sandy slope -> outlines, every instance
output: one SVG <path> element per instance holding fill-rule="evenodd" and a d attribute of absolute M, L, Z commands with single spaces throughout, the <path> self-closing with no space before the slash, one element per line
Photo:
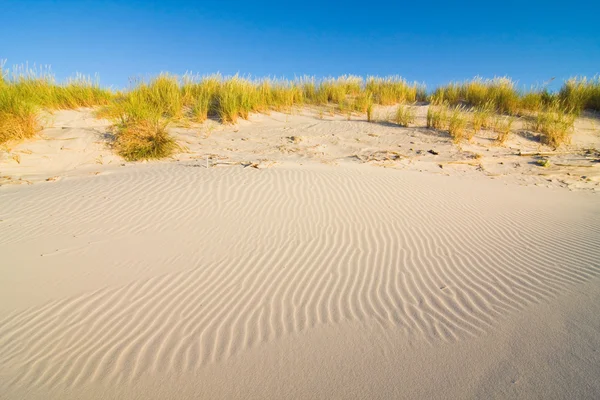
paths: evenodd
<path fill-rule="evenodd" d="M 296 109 L 290 114 L 273 112 L 269 115 L 252 115 L 249 121 L 242 120 L 236 125 L 224 125 L 210 120 L 199 126 L 173 122 L 169 128 L 181 148 L 172 160 L 198 160 L 199 164 L 222 165 L 252 164 L 263 167 L 275 165 L 313 163 L 342 166 L 346 163 L 367 164 L 412 171 L 425 171 L 436 174 L 479 177 L 483 176 L 516 184 L 569 188 L 567 189 L 600 191 L 600 122 L 599 115 L 587 114 L 577 120 L 572 143 L 562 146 L 557 151 L 539 142 L 539 137 L 522 129 L 523 119 L 516 120 L 513 133 L 505 145 L 499 146 L 495 142 L 496 133 L 486 130 L 479 132 L 471 143 L 453 144 L 447 133 L 425 128 L 427 106 L 418 106 L 415 125 L 405 129 L 389 121 L 394 112 L 394 107 L 380 107 L 375 113 L 377 120 L 369 124 L 364 115 L 343 116 L 309 108 Z M 36 138 L 20 144 L 9 144 L 0 148 L 0 185 L 30 183 L 48 180 L 55 181 L 66 177 L 102 174 L 128 164 L 112 152 L 108 145 L 111 139 L 110 121 L 95 119 L 93 110 L 83 109 L 76 111 L 60 111 L 46 118 L 48 127 Z M 549 167 L 540 167 L 537 162 L 548 158 Z"/>
<path fill-rule="evenodd" d="M 482 176 L 444 176 L 339 161 L 338 166 L 299 163 L 262 169 L 238 166 L 206 168 L 196 160 L 107 169 L 98 176 L 64 178 L 56 182 L 2 187 L 0 197 L 0 399 L 153 398 L 599 398 L 600 392 L 600 198 L 594 193 L 516 185 Z"/>

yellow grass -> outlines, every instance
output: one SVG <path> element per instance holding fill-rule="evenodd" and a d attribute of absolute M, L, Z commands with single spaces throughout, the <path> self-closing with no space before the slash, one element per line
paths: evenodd
<path fill-rule="evenodd" d="M 515 120 L 515 118 L 511 116 L 505 117 L 497 116 L 494 122 L 494 130 L 497 134 L 496 140 L 498 143 L 503 145 L 509 139 L 511 131 L 512 126 Z"/>
<path fill-rule="evenodd" d="M 584 77 L 576 78 L 572 78 L 565 82 L 559 92 L 559 97 L 567 109 L 571 109 L 575 112 L 578 113 L 585 109 L 600 111 L 600 76 L 589 79 Z"/>
<path fill-rule="evenodd" d="M 408 106 L 400 105 L 396 111 L 394 118 L 394 122 L 401 126 L 406 127 L 410 124 L 414 123 L 416 116 L 416 111 L 414 107 Z"/>
<path fill-rule="evenodd" d="M 429 106 L 427 114 L 427 127 L 430 128 L 439 130 L 444 129 L 447 125 L 447 117 L 448 109 L 446 105 L 441 105 L 439 106 Z"/>
<path fill-rule="evenodd" d="M 117 153 L 127 160 L 132 161 L 151 159 L 160 159 L 171 155 L 176 148 L 175 140 L 166 132 L 166 123 L 159 121 L 142 120 L 129 123 L 118 128 L 114 145 Z"/>
<path fill-rule="evenodd" d="M 542 142 L 556 148 L 562 144 L 569 143 L 571 139 L 571 135 L 574 129 L 575 114 L 569 114 L 557 109 L 551 109 L 537 113 L 534 119 L 528 124 L 528 128 L 533 131 L 540 133 L 540 138 Z"/>
<path fill-rule="evenodd" d="M 484 105 L 476 108 L 473 112 L 472 118 L 473 136 L 477 133 L 482 129 L 490 128 L 491 124 L 491 120 L 493 113 L 492 106 L 489 102 Z"/>
<path fill-rule="evenodd" d="M 16 67 L 12 70 L 2 69 L 4 63 L 0 63 L 0 144 L 12 140 L 18 141 L 31 137 L 40 129 L 37 114 L 41 108 L 49 110 L 66 109 L 73 109 L 81 107 L 89 107 L 104 104 L 108 104 L 112 96 L 111 92 L 101 88 L 88 77 L 79 75 L 63 84 L 58 84 L 48 68 L 37 68 L 31 69 L 26 66 Z"/>
<path fill-rule="evenodd" d="M 445 86 L 438 87 L 430 97 L 430 101 L 435 104 L 439 104 L 446 103 L 450 105 L 466 105 L 476 107 L 491 106 L 497 112 L 511 114 L 515 113 L 519 110 L 520 102 L 520 96 L 515 87 L 515 83 L 510 78 L 504 77 L 486 80 L 479 78 L 459 83 L 451 83 Z"/>
<path fill-rule="evenodd" d="M 413 103 L 417 101 L 422 101 L 426 99 L 424 86 L 416 83 L 410 84 L 406 82 L 403 78 L 396 76 L 382 78 L 370 76 L 367 80 L 365 90 L 372 94 L 375 103 L 383 105 L 392 105 L 400 103 Z"/>
<path fill-rule="evenodd" d="M 465 137 L 466 132 L 467 118 L 464 112 L 464 109 L 460 107 L 456 107 L 452 109 L 448 118 L 448 132 L 453 139 L 454 143 L 460 143 Z"/>
<path fill-rule="evenodd" d="M 293 80 L 277 79 L 252 79 L 238 75 L 225 78 L 217 74 L 197 79 L 188 75 L 181 78 L 167 74 L 162 74 L 148 82 L 140 82 L 125 92 L 116 93 L 103 89 L 88 77 L 78 76 L 62 84 L 57 83 L 47 68 L 18 67 L 10 71 L 0 69 L 0 143 L 32 137 L 39 128 L 37 114 L 42 109 L 51 110 L 103 106 L 98 115 L 114 120 L 119 129 L 148 132 L 151 125 L 157 133 L 171 121 L 185 119 L 199 123 L 211 118 L 219 119 L 223 123 L 236 123 L 240 118 L 247 119 L 252 112 L 286 111 L 303 104 L 334 106 L 339 111 L 350 116 L 353 112 L 366 113 L 367 120 L 372 121 L 374 104 L 387 105 L 412 103 L 427 100 L 424 84 L 410 83 L 398 76 L 363 78 L 351 75 L 322 79 L 307 77 Z M 534 114 L 533 130 L 540 133 L 544 142 L 556 146 L 568 141 L 575 115 L 584 109 L 600 110 L 600 78 L 575 78 L 566 82 L 557 94 L 544 89 L 517 90 L 516 85 L 511 79 L 504 77 L 485 80 L 481 78 L 439 87 L 428 97 L 432 104 L 427 112 L 427 126 L 436 129 L 449 129 L 455 140 L 470 139 L 481 129 L 490 128 L 494 113 L 513 115 L 525 112 L 530 116 Z M 414 122 L 414 108 L 401 105 L 393 119 L 399 124 L 405 126 Z M 499 142 L 504 142 L 510 132 L 501 121 L 496 127 Z M 466 131 L 465 110 L 456 106 L 470 107 L 472 130 Z M 448 106 L 456 107 L 449 112 Z"/>

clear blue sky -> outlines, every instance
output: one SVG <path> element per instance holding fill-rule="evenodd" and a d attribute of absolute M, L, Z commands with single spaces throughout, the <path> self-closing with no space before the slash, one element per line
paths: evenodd
<path fill-rule="evenodd" d="M 7 59 L 7 66 L 25 63 L 50 64 L 57 77 L 62 79 L 77 72 L 88 74 L 98 73 L 103 86 L 125 87 L 129 77 L 149 76 L 164 71 L 180 74 L 190 70 L 202 74 L 213 72 L 293 77 L 306 74 L 320 76 L 345 74 L 370 75 L 399 74 L 411 81 L 425 82 L 430 89 L 441 83 L 481 76 L 509 75 L 524 85 L 541 83 L 553 77 L 560 81 L 574 75 L 592 76 L 600 72 L 600 1 L 480 1 L 465 3 L 432 0 L 337 2 L 305 0 L 295 1 L 116 1 L 22 1 L 2 0 L 0 4 L 0 59 Z"/>

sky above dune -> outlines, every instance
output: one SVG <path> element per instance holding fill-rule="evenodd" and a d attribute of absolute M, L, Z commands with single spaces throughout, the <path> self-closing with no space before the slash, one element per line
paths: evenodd
<path fill-rule="evenodd" d="M 600 28 L 597 23 L 600 5 L 594 2 L 511 1 L 458 3 L 446 1 L 408 2 L 330 2 L 309 0 L 298 2 L 266 1 L 97 1 L 8 1 L 0 5 L 0 59 L 6 60 L 6 67 L 23 64 L 50 65 L 59 81 L 78 72 L 91 75 L 98 73 L 102 86 L 126 87 L 131 78 L 151 76 L 166 71 L 177 74 L 189 72 L 198 73 L 248 74 L 256 77 L 335 76 L 343 74 L 370 75 L 400 75 L 411 81 L 425 82 L 429 88 L 450 81 L 467 79 L 476 76 L 490 77 L 507 75 L 518 81 L 520 86 L 541 85 L 554 79 L 552 86 L 571 76 L 580 75 L 592 76 L 600 72 Z"/>

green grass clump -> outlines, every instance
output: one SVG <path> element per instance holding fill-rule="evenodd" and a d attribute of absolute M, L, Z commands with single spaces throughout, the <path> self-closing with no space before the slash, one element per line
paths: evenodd
<path fill-rule="evenodd" d="M 600 76 L 591 79 L 583 78 L 573 78 L 565 82 L 558 93 L 551 93 L 547 88 L 539 89 L 534 88 L 528 91 L 520 91 L 516 89 L 516 85 L 510 78 L 503 77 L 499 78 L 489 79 L 476 78 L 470 81 L 449 84 L 439 87 L 430 95 L 429 100 L 434 104 L 464 105 L 474 107 L 481 107 L 489 103 L 496 113 L 515 115 L 523 111 L 538 112 L 554 104 L 558 100 L 566 113 L 576 112 L 578 114 L 585 109 L 600 111 Z"/>
<path fill-rule="evenodd" d="M 219 74 L 204 77 L 199 81 L 191 76 L 184 76 L 183 83 L 181 89 L 183 105 L 187 108 L 190 119 L 195 122 L 202 123 L 208 118 L 209 114 L 214 113 L 216 96 L 221 86 L 222 78 Z"/>
<path fill-rule="evenodd" d="M 177 147 L 174 139 L 168 133 L 166 129 L 167 123 L 159 120 L 154 121 L 145 119 L 123 125 L 118 128 L 114 145 L 118 154 L 128 161 L 134 161 L 152 159 L 159 159 L 170 156 L 174 152 Z"/>
<path fill-rule="evenodd" d="M 353 103 L 353 107 L 355 111 L 363 113 L 367 113 L 369 109 L 373 107 L 373 97 L 371 93 L 363 92 L 356 96 Z"/>
<path fill-rule="evenodd" d="M 303 89 L 294 82 L 286 81 L 277 81 L 271 84 L 266 82 L 263 85 L 263 92 L 268 100 L 264 101 L 257 101 L 258 107 L 254 106 L 258 111 L 261 105 L 268 106 L 278 111 L 286 110 L 290 110 L 294 105 L 303 103 Z M 267 94 L 270 89 L 270 96 Z"/>
<path fill-rule="evenodd" d="M 466 116 L 462 107 L 456 107 L 452 109 L 448 118 L 448 132 L 453 139 L 454 143 L 460 143 L 465 137 L 466 132 L 467 120 Z"/>
<path fill-rule="evenodd" d="M 408 106 L 400 105 L 396 111 L 394 118 L 394 122 L 403 127 L 407 127 L 416 120 L 416 110 L 413 106 Z"/>
<path fill-rule="evenodd" d="M 533 120 L 529 123 L 528 128 L 533 131 L 540 133 L 542 142 L 556 148 L 562 144 L 569 143 L 574 129 L 574 123 L 576 115 L 572 113 L 566 113 L 558 109 L 551 109 L 537 113 Z"/>
<path fill-rule="evenodd" d="M 476 78 L 473 80 L 460 83 L 451 83 L 445 86 L 438 87 L 430 96 L 430 101 L 435 104 L 440 104 L 445 103 L 453 106 L 464 105 L 475 107 L 492 106 L 494 111 L 507 114 L 513 114 L 518 111 L 520 103 L 520 96 L 513 81 L 506 77 L 487 80 Z"/>
<path fill-rule="evenodd" d="M 490 103 L 487 103 L 484 105 L 476 108 L 473 112 L 472 118 L 473 136 L 477 133 L 482 129 L 490 128 L 491 124 L 491 120 L 493 113 L 492 107 Z"/>
<path fill-rule="evenodd" d="M 201 123 L 207 120 L 215 94 L 219 87 L 212 87 L 204 82 L 195 86 L 190 100 L 189 107 L 191 119 L 196 122 Z"/>
<path fill-rule="evenodd" d="M 330 103 L 339 104 L 346 100 L 347 92 L 348 88 L 352 89 L 352 85 L 347 83 L 345 77 L 341 77 L 337 79 L 332 78 L 322 81 L 317 87 L 314 99 L 307 98 L 317 104 L 324 105 Z"/>
<path fill-rule="evenodd" d="M 113 95 L 110 91 L 102 89 L 89 78 L 79 75 L 63 84 L 58 84 L 48 68 L 37 68 L 31 69 L 25 66 L 15 68 L 11 71 L 3 69 L 3 63 L 0 63 L 0 144 L 12 140 L 18 141 L 32 137 L 41 127 L 38 121 L 37 113 L 42 109 L 52 110 L 63 109 L 73 109 L 83 107 L 89 107 L 109 103 Z"/>
<path fill-rule="evenodd" d="M 10 141 L 21 141 L 33 137 L 39 129 L 39 125 L 37 115 L 37 109 L 33 104 L 26 102 L 19 98 L 10 90 L 5 87 L 8 85 L 0 84 L 0 144 Z"/>
<path fill-rule="evenodd" d="M 600 76 L 597 76 L 591 79 L 583 78 L 572 78 L 565 82 L 561 88 L 558 95 L 566 109 L 570 109 L 579 114 L 582 110 L 587 109 L 596 111 L 600 111 Z"/>
<path fill-rule="evenodd" d="M 148 104 L 149 107 L 160 112 L 161 116 L 168 118 L 179 118 L 183 117 L 183 99 L 182 94 L 178 80 L 175 76 L 171 76 L 166 74 L 162 74 L 154 79 L 148 84 L 142 83 L 128 94 L 131 96 L 136 96 L 142 101 Z"/>
<path fill-rule="evenodd" d="M 16 98 L 50 110 L 67 109 L 73 109 L 83 107 L 90 107 L 109 103 L 112 97 L 112 93 L 99 87 L 98 83 L 83 75 L 79 74 L 59 85 L 48 67 L 29 68 L 28 66 L 16 66 L 13 70 L 2 73 L 5 89 L 11 90 Z"/>
<path fill-rule="evenodd" d="M 372 94 L 375 103 L 383 105 L 394 105 L 400 103 L 413 103 L 417 101 L 422 101 L 426 98 L 424 86 L 415 83 L 411 84 L 407 83 L 403 78 L 396 76 L 383 78 L 377 77 L 368 77 L 365 90 Z"/>
<path fill-rule="evenodd" d="M 445 129 L 447 122 L 448 107 L 445 105 L 441 105 L 439 106 L 429 106 L 427 114 L 427 127 L 429 128 L 441 130 L 441 129 Z"/>
<path fill-rule="evenodd" d="M 115 138 L 114 147 L 117 153 L 127 160 L 132 161 L 163 158 L 172 154 L 177 147 L 174 139 L 167 131 L 167 125 L 173 120 L 183 118 L 185 104 L 192 104 L 192 110 L 202 101 L 198 99 L 204 89 L 190 86 L 182 89 L 177 77 L 162 74 L 148 83 L 142 82 L 128 92 L 119 94 L 109 105 L 98 111 L 98 116 L 115 120 Z"/>
<path fill-rule="evenodd" d="M 236 123 L 239 117 L 247 119 L 251 111 L 255 108 L 261 108 L 258 103 L 259 98 L 257 88 L 248 80 L 240 77 L 236 75 L 230 79 L 223 82 L 218 91 L 216 97 L 216 111 L 222 123 Z"/>
<path fill-rule="evenodd" d="M 530 91 L 521 93 L 520 106 L 521 110 L 525 111 L 538 112 L 551 105 L 557 102 L 557 98 L 556 94 L 550 92 L 546 89 L 539 90 L 537 89 L 533 89 Z"/>

